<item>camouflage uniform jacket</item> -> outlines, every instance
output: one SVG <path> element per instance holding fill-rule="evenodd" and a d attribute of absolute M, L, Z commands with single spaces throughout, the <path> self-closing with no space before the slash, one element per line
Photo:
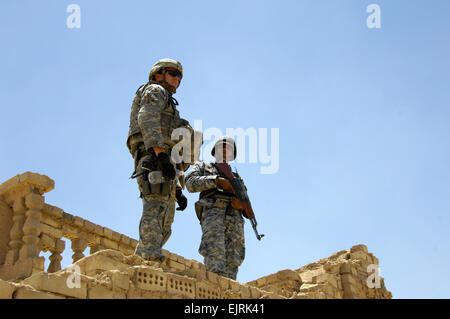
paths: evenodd
<path fill-rule="evenodd" d="M 190 193 L 200 192 L 200 199 L 195 204 L 195 210 L 198 218 L 201 220 L 201 214 L 203 210 L 217 206 L 228 205 L 234 195 L 234 193 L 226 192 L 219 188 L 216 182 L 218 176 L 226 178 L 218 169 L 214 163 L 209 163 L 201 161 L 196 163 L 186 177 L 186 187 Z M 233 172 L 234 175 L 242 180 L 238 173 Z"/>
<path fill-rule="evenodd" d="M 189 122 L 181 118 L 176 107 L 176 101 L 167 90 L 156 82 L 149 82 L 140 86 L 133 101 L 130 117 L 130 124 L 127 142 L 127 147 L 134 158 L 135 153 L 139 144 L 143 143 L 147 151 L 152 147 L 157 146 L 169 149 L 176 143 L 170 139 L 172 132 L 175 128 L 182 127 L 190 127 Z"/>

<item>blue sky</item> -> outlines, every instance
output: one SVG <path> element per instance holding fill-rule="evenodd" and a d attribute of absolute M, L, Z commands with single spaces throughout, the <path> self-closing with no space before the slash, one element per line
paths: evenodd
<path fill-rule="evenodd" d="M 257 242 L 249 223 L 246 224 L 246 258 L 239 271 L 238 281 L 246 282 L 283 269 L 295 269 L 357 244 L 365 244 L 380 260 L 381 274 L 394 298 L 449 298 L 450 188 L 450 95 L 448 75 L 450 71 L 449 1 L 330 1 L 171 1 L 132 1 L 124 2 L 71 0 L 67 1 L 3 1 L 0 5 L 0 86 L 2 98 L 0 124 L 0 182 L 28 170 L 44 174 L 55 180 L 55 189 L 44 196 L 47 202 L 73 214 L 137 239 L 139 221 L 142 209 L 136 184 L 129 177 L 133 169 L 133 161 L 125 145 L 131 104 L 136 89 L 147 80 L 149 69 L 159 58 L 170 57 L 182 62 L 186 74 L 176 95 L 181 115 L 192 122 L 200 119 L 204 128 L 279 129 L 279 170 L 274 174 L 260 174 L 261 162 L 233 164 L 245 179 L 261 231 L 267 236 Z M 164 248 L 187 258 L 203 261 L 198 253 L 201 231 L 192 206 L 199 195 L 185 192 L 189 201 L 188 209 L 176 214 L 172 236 Z M 381 29 L 368 29 L 366 6 L 375 3 L 381 7 Z M 81 29 L 68 29 L 66 7 L 73 3 L 81 7 Z M 71 263 L 69 240 L 64 254 L 63 267 Z"/>

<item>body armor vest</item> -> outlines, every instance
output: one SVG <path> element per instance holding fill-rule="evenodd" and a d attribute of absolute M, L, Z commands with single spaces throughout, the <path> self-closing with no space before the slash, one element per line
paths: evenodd
<path fill-rule="evenodd" d="M 157 83 L 150 82 L 140 86 L 136 92 L 136 95 L 132 104 L 130 116 L 130 122 L 127 142 L 127 146 L 133 157 L 138 144 L 143 142 L 141 131 L 138 122 L 138 114 L 141 107 L 141 101 L 143 92 L 148 86 Z M 175 128 L 189 124 L 187 121 L 180 118 L 179 112 L 176 108 L 174 100 L 171 96 L 169 96 L 167 105 L 163 110 L 161 114 L 161 131 L 164 139 L 164 143 L 170 148 L 176 143 L 170 140 L 172 132 Z"/>

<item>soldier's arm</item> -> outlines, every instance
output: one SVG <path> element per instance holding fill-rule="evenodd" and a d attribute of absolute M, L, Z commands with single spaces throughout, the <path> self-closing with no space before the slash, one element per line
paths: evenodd
<path fill-rule="evenodd" d="M 167 103 L 168 95 L 162 87 L 155 85 L 150 85 L 144 92 L 141 101 L 141 107 L 138 114 L 138 123 L 140 127 L 146 149 L 150 149 L 152 147 L 158 147 L 165 148 L 164 138 L 161 127 L 161 113 Z"/>
<path fill-rule="evenodd" d="M 217 175 L 204 175 L 204 163 L 202 162 L 194 165 L 194 166 L 186 177 L 186 186 L 187 190 L 191 193 L 200 192 L 213 188 L 217 188 L 217 182 L 216 184 Z"/>

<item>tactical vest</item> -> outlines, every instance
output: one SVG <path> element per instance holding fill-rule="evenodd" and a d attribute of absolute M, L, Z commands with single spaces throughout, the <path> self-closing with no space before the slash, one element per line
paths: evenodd
<path fill-rule="evenodd" d="M 133 101 L 131 109 L 129 131 L 127 141 L 127 146 L 133 157 L 138 144 L 143 142 L 141 131 L 138 122 L 138 114 L 141 107 L 141 101 L 144 90 L 150 85 L 159 85 L 154 82 L 149 82 L 140 86 L 136 92 L 136 95 Z M 169 96 L 167 104 L 161 114 L 161 129 L 165 144 L 170 148 L 176 143 L 170 139 L 173 130 L 178 127 L 186 125 L 189 125 L 188 121 L 181 119 L 179 113 L 171 96 Z"/>

